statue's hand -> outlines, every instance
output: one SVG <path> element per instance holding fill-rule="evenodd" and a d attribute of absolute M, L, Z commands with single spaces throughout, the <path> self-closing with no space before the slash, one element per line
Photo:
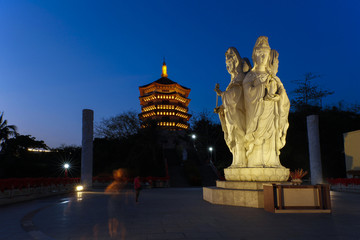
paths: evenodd
<path fill-rule="evenodd" d="M 263 83 L 267 83 L 266 82 L 262 82 L 261 79 L 257 78 L 253 81 L 253 86 L 255 87 Z"/>
<path fill-rule="evenodd" d="M 269 94 L 265 96 L 264 100 L 267 101 L 271 101 L 276 102 L 280 100 L 280 96 L 277 94 L 273 94 L 271 95 Z"/>
<path fill-rule="evenodd" d="M 217 95 L 221 96 L 222 91 L 220 90 L 218 82 L 215 86 L 215 87 L 214 91 L 218 94 Z"/>
<path fill-rule="evenodd" d="M 214 113 L 217 113 L 218 114 L 224 111 L 224 108 L 221 106 L 214 108 Z"/>

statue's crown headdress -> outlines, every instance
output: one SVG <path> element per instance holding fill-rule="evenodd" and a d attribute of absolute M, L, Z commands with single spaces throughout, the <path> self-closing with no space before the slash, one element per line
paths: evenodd
<path fill-rule="evenodd" d="M 264 36 L 260 36 L 257 40 L 255 44 L 254 49 L 263 48 L 271 49 L 270 48 L 268 41 L 268 37 Z"/>

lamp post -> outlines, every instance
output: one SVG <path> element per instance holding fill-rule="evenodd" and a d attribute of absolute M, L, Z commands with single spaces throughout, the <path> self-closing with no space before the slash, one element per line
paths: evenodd
<path fill-rule="evenodd" d="M 212 164 L 212 157 L 213 147 L 209 147 L 210 155 L 210 161 Z"/>
<path fill-rule="evenodd" d="M 64 164 L 65 174 L 65 178 L 69 177 L 68 176 L 68 168 L 71 166 L 67 163 Z"/>
<path fill-rule="evenodd" d="M 216 175 L 217 175 L 218 179 L 222 179 L 221 178 L 220 174 L 218 170 L 215 166 L 212 160 L 213 151 L 216 150 L 212 147 L 208 147 L 210 148 L 208 149 L 210 153 L 210 160 L 209 164 L 213 170 Z M 215 162 L 216 160 L 216 154 L 214 156 L 215 158 Z"/>
<path fill-rule="evenodd" d="M 196 151 L 197 151 L 197 150 L 196 146 L 195 141 L 197 137 L 196 134 L 191 134 L 191 137 L 193 141 L 193 146 Z"/>

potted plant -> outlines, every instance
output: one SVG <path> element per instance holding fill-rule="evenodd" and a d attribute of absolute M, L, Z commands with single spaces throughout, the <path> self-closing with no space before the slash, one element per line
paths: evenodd
<path fill-rule="evenodd" d="M 307 176 L 308 171 L 304 171 L 303 169 L 296 169 L 295 171 L 291 172 L 290 173 L 291 181 L 293 185 L 299 185 L 302 183 L 302 179 L 306 174 Z"/>

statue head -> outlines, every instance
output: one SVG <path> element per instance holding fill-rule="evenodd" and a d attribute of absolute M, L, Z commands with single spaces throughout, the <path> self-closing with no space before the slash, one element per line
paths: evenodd
<path fill-rule="evenodd" d="M 225 55 L 226 59 L 226 65 L 227 69 L 230 74 L 238 74 L 242 72 L 241 70 L 242 60 L 236 48 L 232 47 L 231 47 L 226 51 Z"/>
<path fill-rule="evenodd" d="M 275 75 L 277 74 L 278 70 L 279 63 L 278 56 L 279 58 L 279 53 L 275 50 L 273 48 L 270 52 L 269 63 L 269 69 L 270 69 L 272 74 Z"/>
<path fill-rule="evenodd" d="M 252 57 L 254 64 L 254 68 L 256 68 L 258 66 L 265 67 L 263 66 L 267 67 L 270 53 L 271 49 L 268 42 L 268 37 L 264 36 L 260 36 L 257 40 L 254 47 Z"/>

